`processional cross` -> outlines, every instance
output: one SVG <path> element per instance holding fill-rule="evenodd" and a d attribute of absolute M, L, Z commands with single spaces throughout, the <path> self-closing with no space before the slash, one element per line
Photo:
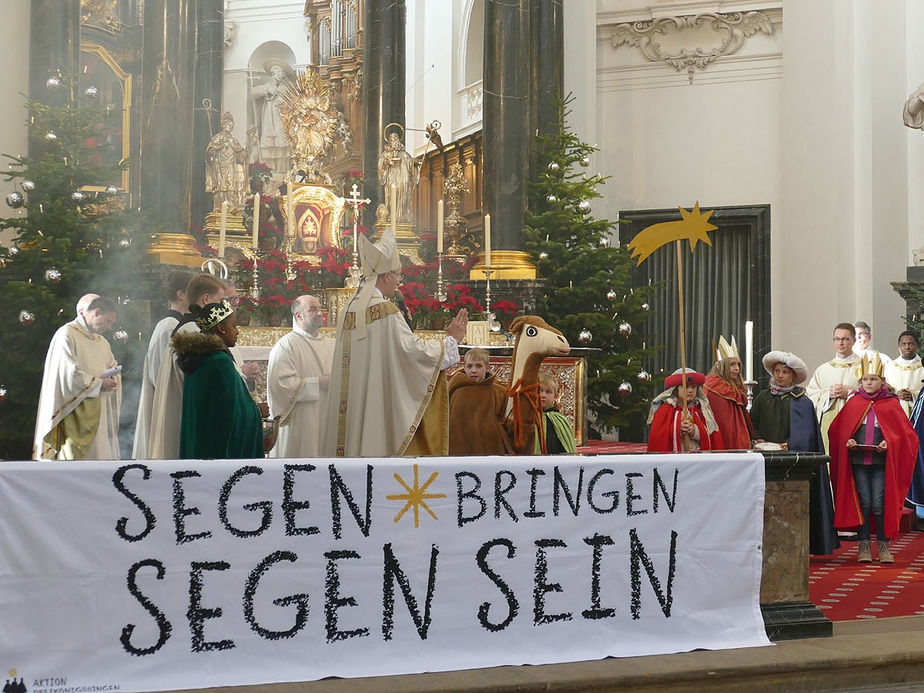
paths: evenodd
<path fill-rule="evenodd" d="M 353 208 L 353 216 L 354 220 L 353 229 L 353 263 L 350 273 L 351 274 L 349 282 L 352 288 L 358 287 L 360 276 L 360 270 L 358 262 L 358 222 L 360 210 L 363 205 L 372 203 L 370 199 L 361 199 L 357 184 L 353 183 L 351 195 L 346 199 L 347 203 Z"/>

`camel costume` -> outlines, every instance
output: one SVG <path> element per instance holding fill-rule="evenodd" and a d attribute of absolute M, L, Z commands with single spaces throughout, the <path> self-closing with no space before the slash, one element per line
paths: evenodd
<path fill-rule="evenodd" d="M 449 453 L 454 456 L 473 455 L 513 454 L 513 448 L 503 422 L 507 396 L 506 383 L 498 382 L 493 374 L 488 374 L 482 382 L 473 382 L 463 370 L 453 375 L 449 382 Z"/>

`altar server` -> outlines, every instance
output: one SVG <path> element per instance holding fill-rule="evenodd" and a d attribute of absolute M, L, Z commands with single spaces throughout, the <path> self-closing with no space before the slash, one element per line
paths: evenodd
<path fill-rule="evenodd" d="M 918 354 L 919 345 L 917 332 L 906 330 L 899 335 L 898 344 L 900 353 L 898 357 L 884 366 L 885 380 L 899 399 L 905 413 L 910 416 L 913 404 L 922 388 L 922 382 L 924 375 L 921 358 Z"/>
<path fill-rule="evenodd" d="M 855 370 L 859 359 L 852 351 L 855 340 L 855 329 L 853 324 L 844 322 L 836 325 L 833 332 L 834 358 L 816 369 L 806 388 L 806 392 L 814 404 L 816 416 L 819 420 L 821 433 L 826 453 L 829 453 L 828 429 L 834 418 L 844 405 L 849 394 L 859 387 L 859 380 Z"/>

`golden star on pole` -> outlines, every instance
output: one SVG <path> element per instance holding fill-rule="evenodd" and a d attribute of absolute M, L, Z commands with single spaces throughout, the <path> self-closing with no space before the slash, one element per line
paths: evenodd
<path fill-rule="evenodd" d="M 711 240 L 706 232 L 719 228 L 707 222 L 714 211 L 713 209 L 701 214 L 697 200 L 693 209 L 689 212 L 679 207 L 682 220 L 654 224 L 640 231 L 628 244 L 632 257 L 638 256 L 638 265 L 660 247 L 672 241 L 683 240 L 689 240 L 691 251 L 695 250 L 696 242 L 701 241 L 711 246 Z"/>
<path fill-rule="evenodd" d="M 405 505 L 395 517 L 393 522 L 397 523 L 410 507 L 414 508 L 414 524 L 415 528 L 419 527 L 419 510 L 421 506 L 434 519 L 439 519 L 426 503 L 426 499 L 445 498 L 446 494 L 442 493 L 438 494 L 426 493 L 427 489 L 436 478 L 440 472 L 433 472 L 424 484 L 420 487 L 418 479 L 418 464 L 414 463 L 413 468 L 414 476 L 413 487 L 408 486 L 398 473 L 393 474 L 396 481 L 407 490 L 407 494 L 396 494 L 385 496 L 389 500 L 406 500 Z"/>

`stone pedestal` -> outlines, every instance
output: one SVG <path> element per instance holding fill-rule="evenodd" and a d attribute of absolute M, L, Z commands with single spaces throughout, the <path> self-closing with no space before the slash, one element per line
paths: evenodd
<path fill-rule="evenodd" d="M 763 542 L 763 563 L 760 596 L 760 602 L 768 637 L 774 641 L 798 638 L 832 636 L 833 625 L 816 606 L 809 601 L 808 577 L 809 483 L 820 463 L 827 463 L 828 457 L 819 453 L 775 452 L 764 452 L 766 477 Z"/>

